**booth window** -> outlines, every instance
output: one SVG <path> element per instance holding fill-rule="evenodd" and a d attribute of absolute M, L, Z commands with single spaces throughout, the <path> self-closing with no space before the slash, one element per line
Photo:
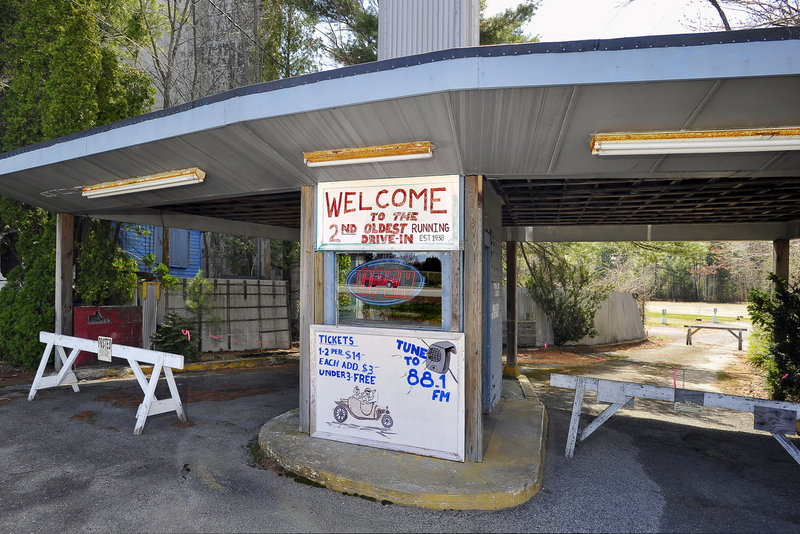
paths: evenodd
<path fill-rule="evenodd" d="M 337 312 L 338 324 L 438 330 L 442 329 L 442 258 L 438 253 L 352 253 L 348 254 L 337 254 Z"/>

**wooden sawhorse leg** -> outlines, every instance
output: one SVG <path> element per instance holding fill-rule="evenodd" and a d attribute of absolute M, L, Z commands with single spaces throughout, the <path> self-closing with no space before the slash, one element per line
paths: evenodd
<path fill-rule="evenodd" d="M 137 409 L 137 419 L 134 431 L 134 435 L 141 435 L 148 416 L 175 411 L 181 423 L 187 421 L 180 399 L 178 390 L 171 367 L 163 367 L 163 359 L 154 364 L 150 379 L 148 381 L 136 360 L 129 359 L 128 361 L 145 395 L 144 399 Z M 158 400 L 155 395 L 155 390 L 163 368 L 170 392 L 170 399 Z"/>
<path fill-rule="evenodd" d="M 74 392 L 80 392 L 79 388 L 77 384 L 77 378 L 72 369 L 75 361 L 80 350 L 76 348 L 72 349 L 68 357 L 65 353 L 63 347 L 55 345 L 51 340 L 46 346 L 31 387 L 28 398 L 29 401 L 34 400 L 37 391 L 41 389 L 51 388 L 61 385 L 70 385 Z M 61 359 L 62 367 L 58 374 L 45 377 L 43 375 L 51 353 L 54 347 L 56 350 L 56 358 Z"/>

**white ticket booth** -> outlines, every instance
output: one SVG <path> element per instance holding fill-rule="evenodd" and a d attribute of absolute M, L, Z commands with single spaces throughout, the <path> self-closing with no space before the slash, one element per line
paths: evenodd
<path fill-rule="evenodd" d="M 308 411 L 308 431 L 310 436 L 455 460 L 481 459 L 465 451 L 465 436 L 469 435 L 468 404 L 472 402 L 473 419 L 482 419 L 483 354 L 482 337 L 473 338 L 471 347 L 465 346 L 464 307 L 464 231 L 476 232 L 482 238 L 482 226 L 465 230 L 465 178 L 457 175 L 434 176 L 320 183 L 313 190 L 313 230 L 314 284 L 318 290 L 306 292 L 316 303 L 313 310 L 300 298 L 309 319 L 307 344 L 300 343 L 306 362 Z M 481 432 L 480 420 L 477 427 L 472 432 Z"/>

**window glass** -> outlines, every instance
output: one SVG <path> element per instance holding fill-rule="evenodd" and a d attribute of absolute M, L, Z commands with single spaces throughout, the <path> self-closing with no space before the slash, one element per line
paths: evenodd
<path fill-rule="evenodd" d="M 170 267 L 179 267 L 184 268 L 188 267 L 189 261 L 189 230 L 174 229 L 170 229 L 170 249 L 169 253 Z"/>
<path fill-rule="evenodd" d="M 442 329 L 442 300 L 441 255 L 434 253 L 355 253 L 351 254 L 337 254 L 338 275 L 337 294 L 338 320 L 339 324 L 421 329 Z"/>

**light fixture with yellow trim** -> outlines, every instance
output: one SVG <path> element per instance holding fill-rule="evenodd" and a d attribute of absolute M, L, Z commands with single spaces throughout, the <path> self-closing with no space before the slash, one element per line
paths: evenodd
<path fill-rule="evenodd" d="M 432 158 L 434 145 L 429 141 L 424 141 L 364 147 L 328 150 L 303 153 L 304 161 L 308 167 L 316 167 L 351 164 L 388 162 Z"/>
<path fill-rule="evenodd" d="M 197 168 L 184 169 L 140 177 L 91 185 L 82 188 L 82 195 L 88 198 L 96 198 L 168 188 L 204 182 L 205 172 Z"/>
<path fill-rule="evenodd" d="M 686 131 L 672 131 L 601 133 L 593 135 L 590 146 L 592 154 L 602 156 L 625 155 L 693 154 L 712 153 L 725 153 L 800 150 L 800 127 L 780 127 L 772 128 L 718 130 Z"/>

